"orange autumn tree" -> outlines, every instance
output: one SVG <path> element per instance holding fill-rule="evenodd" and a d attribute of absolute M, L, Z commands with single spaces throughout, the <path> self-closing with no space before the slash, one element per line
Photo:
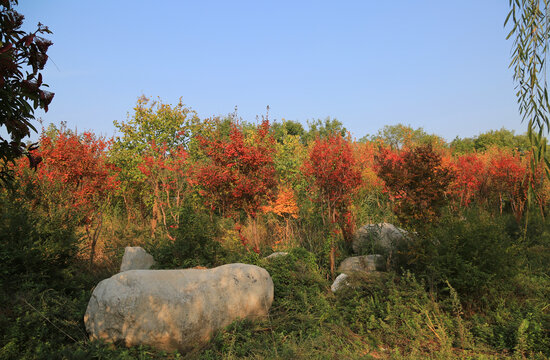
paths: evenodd
<path fill-rule="evenodd" d="M 290 219 L 298 219 L 298 207 L 296 203 L 296 198 L 294 192 L 291 188 L 287 187 L 282 187 L 279 191 L 275 200 L 270 202 L 270 204 L 262 208 L 265 213 L 271 212 L 280 217 L 285 221 L 284 238 L 285 242 L 288 242 L 290 237 Z"/>
<path fill-rule="evenodd" d="M 355 203 L 357 211 L 357 220 L 363 223 L 370 221 L 374 211 L 379 211 L 387 202 L 383 196 L 384 184 L 378 175 L 376 169 L 376 158 L 380 145 L 383 143 L 382 140 L 373 141 L 355 142 L 353 146 L 358 168 L 361 170 L 362 182 L 357 194 Z"/>

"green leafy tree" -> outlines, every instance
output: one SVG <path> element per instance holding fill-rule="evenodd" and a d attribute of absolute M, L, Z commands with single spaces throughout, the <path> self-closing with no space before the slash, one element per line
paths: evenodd
<path fill-rule="evenodd" d="M 345 137 L 348 132 L 346 128 L 343 125 L 343 123 L 336 119 L 332 119 L 328 117 L 323 120 L 319 119 L 311 121 L 307 120 L 307 124 L 309 128 L 307 132 L 303 136 L 303 141 L 307 144 L 314 141 L 319 137 L 325 139 L 337 134 L 342 135 L 340 136 Z"/>
<path fill-rule="evenodd" d="M 45 66 L 48 59 L 47 52 L 52 43 L 39 35 L 52 33 L 46 26 L 39 23 L 35 32 L 27 33 L 21 30 L 24 16 L 12 8 L 19 2 L 16 0 L 1 0 L 0 5 L 0 129 L 5 127 L 8 137 L 4 138 L 0 135 L 0 181 L 7 182 L 11 178 L 8 163 L 21 156 L 26 152 L 22 139 L 30 135 L 30 130 L 37 131 L 31 122 L 34 118 L 34 110 L 40 107 L 46 111 L 53 98 L 54 94 L 43 89 L 47 85 L 43 83 L 41 71 Z"/>
<path fill-rule="evenodd" d="M 530 145 L 528 137 L 525 135 L 515 135 L 514 131 L 507 130 L 503 128 L 499 130 L 492 130 L 481 134 L 475 138 L 474 143 L 475 149 L 478 151 L 484 151 L 492 146 L 496 146 L 500 148 L 509 148 L 516 149 L 522 152 L 530 150 Z"/>
<path fill-rule="evenodd" d="M 423 128 L 414 129 L 410 126 L 406 126 L 402 124 L 397 124 L 395 125 L 386 125 L 374 135 L 371 136 L 367 135 L 360 140 L 361 142 L 381 140 L 386 144 L 395 149 L 399 149 L 403 147 L 410 147 L 414 145 L 425 145 L 429 144 L 433 145 L 440 144 L 444 144 L 445 142 L 442 138 L 433 134 L 429 134 L 424 131 Z"/>
<path fill-rule="evenodd" d="M 301 193 L 305 189 L 307 185 L 304 178 L 301 175 L 301 167 L 307 155 L 307 150 L 300 140 L 300 135 L 293 132 L 289 132 L 287 128 L 285 127 L 277 129 L 278 134 L 276 138 L 277 141 L 275 145 L 276 151 L 276 155 L 274 159 L 275 168 L 280 182 L 285 186 L 290 187 L 299 193 Z"/>
<path fill-rule="evenodd" d="M 145 156 L 150 156 L 156 153 L 153 148 L 153 144 L 166 148 L 168 153 L 172 149 L 189 151 L 195 147 L 194 140 L 194 135 L 202 130 L 202 125 L 195 111 L 188 108 L 180 101 L 174 106 L 157 101 L 151 101 L 143 96 L 138 99 L 133 115 L 125 122 L 113 122 L 122 135 L 115 137 L 111 152 L 111 159 L 120 170 L 120 196 L 124 202 L 129 221 L 136 216 L 136 212 L 143 219 L 148 217 L 155 205 L 151 190 L 147 186 L 146 175 L 139 169 L 138 165 L 143 164 Z"/>
<path fill-rule="evenodd" d="M 295 136 L 299 138 L 305 135 L 305 131 L 301 123 L 291 120 L 287 120 L 283 119 L 282 122 L 274 122 L 271 127 L 272 134 L 275 140 L 280 143 L 284 142 L 284 138 L 287 136 Z"/>
<path fill-rule="evenodd" d="M 453 152 L 454 153 L 458 154 L 462 154 L 471 153 L 475 151 L 475 138 L 468 137 L 466 138 L 461 138 L 457 136 L 451 141 L 450 146 Z"/>
<path fill-rule="evenodd" d="M 493 130 L 482 133 L 475 137 L 462 139 L 457 137 L 452 141 L 450 145 L 454 153 L 464 154 L 465 153 L 470 153 L 475 151 L 482 152 L 492 147 L 505 148 L 513 149 L 522 152 L 526 152 L 531 149 L 531 145 L 527 135 L 516 135 L 514 131 L 503 128 L 499 130 Z"/>

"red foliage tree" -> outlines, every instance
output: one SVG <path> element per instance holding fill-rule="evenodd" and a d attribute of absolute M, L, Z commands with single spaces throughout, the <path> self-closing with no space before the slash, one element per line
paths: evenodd
<path fill-rule="evenodd" d="M 542 175 L 543 167 L 532 169 L 530 165 L 530 158 L 533 154 L 527 153 L 523 154 L 507 148 L 492 147 L 481 153 L 473 153 L 460 156 L 454 159 L 453 164 L 456 176 L 451 189 L 458 199 L 460 206 L 468 206 L 474 201 L 480 205 L 496 206 L 502 214 L 507 207 L 512 212 L 518 222 L 520 222 L 526 209 L 530 186 L 534 189 L 534 199 L 542 211 L 547 198 L 546 183 Z"/>
<path fill-rule="evenodd" d="M 353 196 L 361 184 L 361 173 L 356 164 L 356 160 L 353 154 L 350 142 L 340 135 L 333 134 L 325 139 L 317 138 L 314 143 L 304 164 L 302 169 L 304 174 L 313 180 L 312 192 L 316 195 L 316 200 L 321 203 L 326 207 L 326 218 L 329 222 L 339 224 L 346 240 L 350 240 L 348 228 L 346 221 Z"/>
<path fill-rule="evenodd" d="M 502 213 L 505 202 L 509 201 L 511 209 L 517 221 L 521 220 L 527 202 L 530 178 L 533 179 L 529 166 L 528 158 L 522 158 L 520 155 L 509 150 L 494 148 L 487 152 L 487 162 L 488 184 L 493 199 L 498 201 L 500 212 Z"/>
<path fill-rule="evenodd" d="M 68 221 L 75 221 L 77 225 L 84 225 L 85 235 L 90 241 L 90 264 L 94 259 L 96 242 L 101 231 L 102 221 L 101 206 L 106 203 L 105 199 L 117 184 L 115 170 L 106 160 L 105 151 L 110 143 L 101 138 L 97 138 L 91 133 L 87 132 L 79 136 L 72 132 L 61 130 L 54 135 L 43 133 L 40 139 L 40 147 L 32 153 L 33 157 L 41 157 L 42 161 L 34 171 L 28 169 L 28 163 L 26 159 L 20 159 L 18 163 L 18 170 L 19 176 L 27 185 L 32 187 L 35 207 L 40 206 L 44 208 L 44 213 L 49 216 L 55 213 L 63 213 Z"/>
<path fill-rule="evenodd" d="M 323 139 L 317 137 L 302 168 L 303 173 L 312 180 L 313 184 L 311 190 L 317 201 L 325 207 L 325 218 L 329 223 L 338 225 L 346 242 L 351 242 L 354 225 L 350 209 L 353 197 L 361 184 L 361 172 L 357 166 L 350 141 L 340 135 L 333 134 Z M 331 271 L 334 271 L 334 243 L 331 243 Z"/>
<path fill-rule="evenodd" d="M 256 226 L 256 217 L 261 208 L 272 195 L 277 184 L 273 157 L 275 146 L 274 140 L 269 132 L 270 125 L 266 119 L 253 132 L 250 138 L 246 139 L 242 128 L 238 124 L 232 123 L 229 137 L 224 138 L 219 130 L 210 138 L 199 136 L 199 147 L 206 157 L 206 161 L 196 164 L 193 183 L 199 187 L 199 191 L 210 209 L 219 211 L 225 215 L 234 215 L 236 211 L 243 210 Z M 257 238 L 253 239 L 257 242 Z"/>
<path fill-rule="evenodd" d="M 157 225 L 160 221 L 164 229 L 166 234 L 170 239 L 175 240 L 170 234 L 169 229 L 177 227 L 179 223 L 180 209 L 186 194 L 187 186 L 187 177 L 186 172 L 188 155 L 183 145 L 177 146 L 169 150 L 167 144 L 157 145 L 154 141 L 150 145 L 150 149 L 147 154 L 143 156 L 142 162 L 138 164 L 138 168 L 146 177 L 145 181 L 149 187 L 153 200 L 152 236 L 154 236 Z"/>
<path fill-rule="evenodd" d="M 433 150 L 431 145 L 422 145 L 415 148 L 398 153 L 387 149 L 381 149 L 378 159 L 378 174 L 383 179 L 390 194 L 390 198 L 394 203 L 394 211 L 400 220 L 406 224 L 417 224 L 433 222 L 439 218 L 441 209 L 446 202 L 446 196 L 447 190 L 454 177 L 452 170 L 448 167 L 442 165 L 442 157 Z"/>
<path fill-rule="evenodd" d="M 472 154 L 465 154 L 454 159 L 453 164 L 455 176 L 454 183 L 452 187 L 454 192 L 458 198 L 459 206 L 468 206 L 473 200 L 478 199 L 480 194 L 486 186 L 487 182 L 487 174 L 485 162 L 478 154 L 474 153 Z"/>

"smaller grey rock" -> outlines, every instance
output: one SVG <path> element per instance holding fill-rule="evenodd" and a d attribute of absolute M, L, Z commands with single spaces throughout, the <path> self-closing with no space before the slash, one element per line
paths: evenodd
<path fill-rule="evenodd" d="M 282 256 L 285 256 L 289 254 L 286 252 L 275 252 L 266 257 L 266 259 L 270 259 Z"/>
<path fill-rule="evenodd" d="M 343 274 L 338 275 L 331 286 L 331 291 L 334 293 L 338 291 L 344 287 L 349 285 L 349 275 L 343 273 Z"/>
<path fill-rule="evenodd" d="M 120 268 L 120 272 L 131 270 L 147 270 L 156 263 L 152 255 L 148 254 L 143 248 L 139 247 L 126 247 L 122 260 L 122 263 Z"/>
<path fill-rule="evenodd" d="M 385 271 L 386 266 L 384 256 L 377 254 L 372 255 L 368 255 L 345 258 L 339 266 L 337 270 L 339 272 L 345 273 L 362 272 Z"/>

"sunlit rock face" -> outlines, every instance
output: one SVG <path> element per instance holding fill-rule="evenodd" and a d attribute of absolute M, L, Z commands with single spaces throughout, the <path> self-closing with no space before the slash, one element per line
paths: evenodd
<path fill-rule="evenodd" d="M 331 286 L 331 290 L 333 293 L 336 292 L 349 285 L 349 275 L 343 273 L 338 275 Z"/>
<path fill-rule="evenodd" d="M 132 270 L 120 273 L 100 282 L 94 290 L 90 299 L 84 319 L 86 327 L 91 339 L 102 339 L 109 342 L 122 342 L 127 346 L 143 344 L 167 351 L 185 351 L 209 341 L 214 332 L 228 325 L 237 319 L 247 318 L 252 319 L 266 316 L 272 303 L 274 291 L 273 282 L 268 272 L 264 269 L 253 265 L 239 264 L 229 264 L 212 269 L 202 270 L 196 269 L 174 270 Z"/>
<path fill-rule="evenodd" d="M 145 269 L 149 269 L 155 262 L 153 256 L 149 254 L 141 247 L 137 246 L 138 247 L 126 247 L 121 263 L 120 272 L 131 270 Z"/>

